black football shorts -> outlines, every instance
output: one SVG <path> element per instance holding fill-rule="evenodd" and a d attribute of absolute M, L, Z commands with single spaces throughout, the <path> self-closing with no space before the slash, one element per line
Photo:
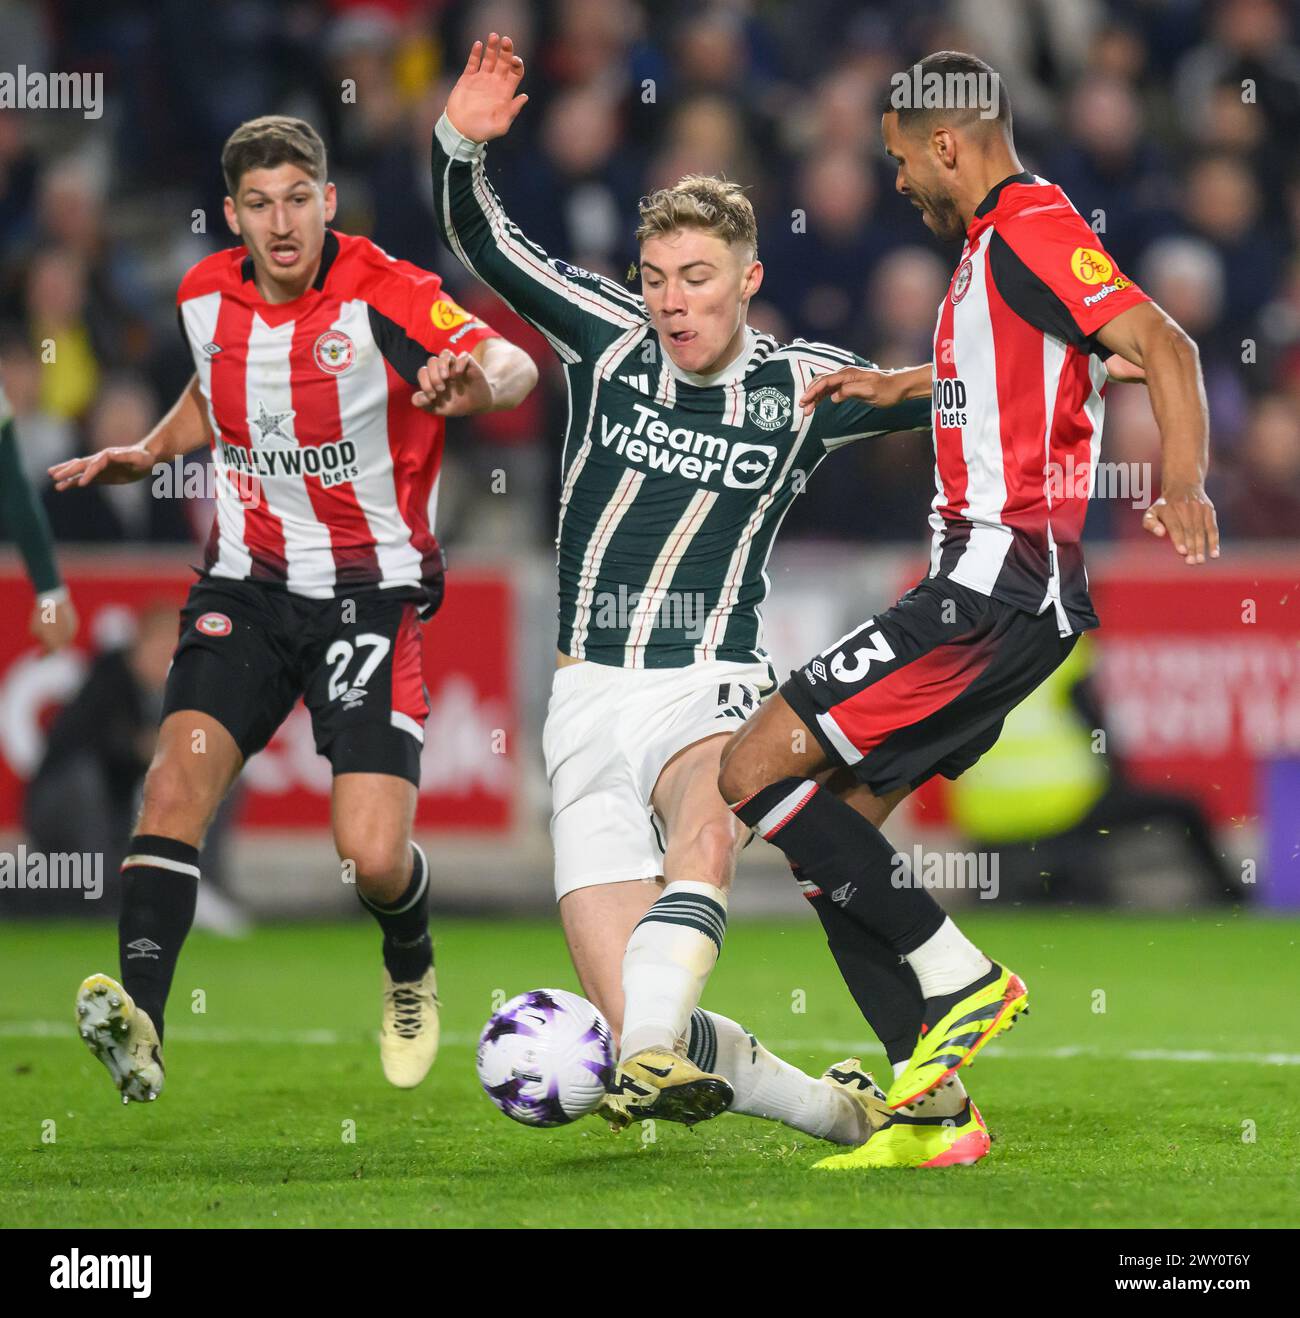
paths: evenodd
<path fill-rule="evenodd" d="M 856 628 L 791 675 L 780 692 L 815 736 L 833 764 L 846 766 L 878 796 L 905 786 L 913 789 L 937 773 L 953 780 L 975 763 L 997 740 L 1006 714 L 1035 689 L 1068 655 L 1078 637 L 1059 635 L 1054 610 L 1035 615 L 943 578 L 926 578 L 890 608 Z"/>
<path fill-rule="evenodd" d="M 255 582 L 204 577 L 192 586 L 180 618 L 180 636 L 166 684 L 162 717 L 187 708 L 208 714 L 228 730 L 246 759 L 265 747 L 301 695 L 310 713 L 316 750 L 330 760 L 334 773 L 363 772 L 394 774 L 418 785 L 424 725 L 429 709 L 423 674 L 418 603 L 373 590 L 360 590 L 345 599 L 311 599 Z"/>

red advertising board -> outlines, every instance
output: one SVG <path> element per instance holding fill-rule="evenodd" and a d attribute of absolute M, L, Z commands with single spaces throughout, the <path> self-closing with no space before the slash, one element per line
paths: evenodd
<path fill-rule="evenodd" d="M 1176 789 L 1198 799 L 1216 823 L 1228 823 L 1259 815 L 1263 806 L 1260 766 L 1274 758 L 1300 756 L 1300 556 L 1254 559 L 1230 548 L 1225 560 L 1189 568 L 1164 544 L 1110 559 L 1093 574 L 1093 596 L 1103 625 L 1097 636 L 1101 688 L 1112 747 L 1137 780 Z"/>
<path fill-rule="evenodd" d="M 417 824 L 429 828 L 506 832 L 512 825 L 518 770 L 513 594 L 509 578 L 500 572 L 460 570 L 449 573 L 445 604 L 423 631 L 424 669 L 432 709 L 426 725 Z M 0 828 L 19 828 L 22 785 L 38 763 L 50 717 L 81 681 L 91 650 L 121 641 L 129 632 L 131 615 L 152 603 L 165 600 L 179 609 L 194 575 L 182 559 L 151 563 L 139 557 L 63 555 L 60 561 L 82 621 L 75 649 L 43 657 L 26 631 L 33 600 L 28 580 L 12 560 L 0 569 L 0 796 Z M 329 822 L 330 764 L 315 753 L 308 713 L 300 702 L 267 748 L 248 762 L 242 777 L 246 792 L 240 820 L 246 827 L 317 828 Z"/>

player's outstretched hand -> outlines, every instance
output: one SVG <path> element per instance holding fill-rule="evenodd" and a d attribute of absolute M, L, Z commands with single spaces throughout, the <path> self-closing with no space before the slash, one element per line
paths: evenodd
<path fill-rule="evenodd" d="M 128 483 L 142 479 L 150 473 L 157 460 L 149 451 L 137 445 L 110 447 L 88 457 L 75 458 L 47 468 L 57 491 L 87 486 L 91 484 L 115 484 Z"/>
<path fill-rule="evenodd" d="M 469 352 L 457 353 L 445 348 L 438 356 L 431 357 L 418 373 L 419 391 L 412 395 L 412 405 L 432 415 L 447 417 L 466 416 L 490 410 L 494 401 L 491 385 L 481 365 Z"/>
<path fill-rule="evenodd" d="M 524 63 L 514 52 L 511 39 L 491 32 L 485 46 L 480 40 L 474 43 L 466 65 L 448 99 L 446 113 L 453 127 L 465 137 L 476 142 L 486 142 L 504 135 L 528 99 L 527 94 L 515 94 L 524 74 Z"/>
<path fill-rule="evenodd" d="M 1143 519 L 1143 528 L 1159 538 L 1169 537 L 1176 551 L 1191 565 L 1203 563 L 1206 559 L 1219 557 L 1219 536 L 1214 506 L 1200 485 L 1166 485 L 1161 497 L 1146 510 Z"/>
<path fill-rule="evenodd" d="M 56 603 L 38 598 L 29 622 L 29 633 L 38 641 L 45 653 L 54 653 L 72 642 L 77 632 L 79 619 L 70 597 Z"/>
<path fill-rule="evenodd" d="M 798 402 L 807 416 L 822 401 L 839 403 L 851 398 L 860 399 L 879 407 L 894 406 L 910 397 L 923 396 L 930 391 L 928 378 L 922 380 L 921 373 L 929 370 L 928 366 L 894 371 L 849 367 L 816 376 Z"/>

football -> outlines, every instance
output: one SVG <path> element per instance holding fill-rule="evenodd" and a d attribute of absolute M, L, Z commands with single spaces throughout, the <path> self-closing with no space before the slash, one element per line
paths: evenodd
<path fill-rule="evenodd" d="M 538 989 L 515 996 L 490 1018 L 481 1035 L 477 1052 L 477 1073 L 486 1094 L 499 1109 L 515 1121 L 538 1128 L 565 1125 L 597 1110 L 613 1073 L 612 1037 L 609 1025 L 594 1004 L 573 993 L 555 989 Z"/>

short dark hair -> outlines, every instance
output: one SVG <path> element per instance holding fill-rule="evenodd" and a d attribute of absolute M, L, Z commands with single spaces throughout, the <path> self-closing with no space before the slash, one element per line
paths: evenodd
<path fill-rule="evenodd" d="M 267 115 L 244 122 L 228 138 L 222 150 L 221 163 L 227 191 L 235 197 L 243 175 L 250 170 L 272 168 L 285 164 L 298 165 L 317 183 L 323 185 L 327 176 L 326 150 L 323 141 L 312 126 L 303 120 L 287 116 Z"/>
<path fill-rule="evenodd" d="M 881 113 L 897 113 L 900 128 L 909 131 L 929 131 L 939 123 L 962 126 L 979 123 L 999 123 L 1009 138 L 1013 129 L 1010 98 L 1001 75 L 983 60 L 966 52 L 944 50 L 932 53 L 906 69 L 892 75 L 882 97 Z M 918 87 L 924 92 L 942 88 L 941 104 L 926 104 L 927 96 L 918 105 L 912 91 Z M 992 106 L 979 104 L 979 95 L 961 94 L 972 89 L 990 89 L 996 105 L 996 113 L 988 113 Z"/>

